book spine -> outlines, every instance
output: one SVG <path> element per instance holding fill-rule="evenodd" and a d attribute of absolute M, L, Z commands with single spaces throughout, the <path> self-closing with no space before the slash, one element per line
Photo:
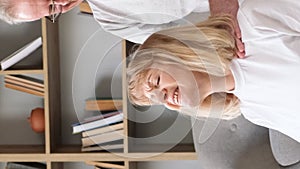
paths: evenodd
<path fill-rule="evenodd" d="M 102 113 L 99 115 L 86 118 L 82 121 L 78 123 L 83 124 L 88 123 L 94 121 L 99 120 L 113 116 L 117 115 L 118 114 L 123 113 L 120 111 L 115 111 L 111 112 L 102 114 L 104 113 Z"/>
<path fill-rule="evenodd" d="M 122 121 L 123 121 L 123 113 L 110 117 L 96 121 L 95 121 L 88 123 L 87 123 L 80 125 L 73 126 L 73 134 L 79 133 L 83 131 L 94 129 L 100 127 L 102 127 L 109 124 L 116 123 Z"/>
<path fill-rule="evenodd" d="M 26 88 L 42 92 L 44 92 L 44 88 L 38 87 L 30 84 L 19 82 L 21 81 L 17 81 L 10 79 L 5 78 L 5 83 L 13 84 L 15 85 L 22 86 Z"/>
<path fill-rule="evenodd" d="M 40 36 L 39 38 L 35 40 L 29 44 L 20 49 L 15 53 L 14 53 L 7 58 L 4 59 L 1 63 L 1 69 L 4 70 L 5 70 L 18 62 L 26 57 L 34 51 L 41 46 L 42 42 L 42 40 Z"/>
<path fill-rule="evenodd" d="M 124 130 L 117 130 L 119 131 L 115 131 L 103 134 L 97 135 L 90 137 L 82 138 L 82 146 L 85 147 L 97 144 L 102 144 L 108 142 L 110 142 L 122 139 L 124 138 Z"/>
<path fill-rule="evenodd" d="M 122 108 L 122 100 L 87 100 L 86 103 L 85 110 L 90 111 L 104 111 L 117 110 Z"/>
<path fill-rule="evenodd" d="M 7 79 L 22 83 L 27 84 L 38 87 L 43 88 L 44 88 L 44 85 L 42 80 L 37 79 L 22 75 L 5 75 L 5 79 Z"/>
<path fill-rule="evenodd" d="M 117 130 L 123 129 L 124 128 L 124 124 L 122 123 L 118 123 L 120 124 L 117 124 L 109 126 L 98 128 L 88 131 L 86 131 L 82 132 L 82 136 L 83 138 L 92 136 L 94 135 L 101 134 L 114 131 Z"/>
<path fill-rule="evenodd" d="M 124 145 L 122 144 L 109 144 L 107 145 L 99 145 L 92 147 L 82 147 L 82 152 L 95 151 L 108 150 L 123 149 L 124 147 Z"/>
<path fill-rule="evenodd" d="M 42 92 L 31 89 L 21 86 L 15 85 L 16 84 L 5 83 L 5 87 L 16 90 L 30 94 L 33 94 L 34 95 L 43 97 L 44 95 L 44 93 Z"/>

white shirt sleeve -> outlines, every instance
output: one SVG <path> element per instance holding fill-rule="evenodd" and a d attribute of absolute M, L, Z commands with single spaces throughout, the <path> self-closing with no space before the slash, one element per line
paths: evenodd
<path fill-rule="evenodd" d="M 279 34 L 293 36 L 299 36 L 300 32 L 300 2 L 293 0 L 275 0 L 271 1 L 251 0 L 242 0 L 240 4 L 240 13 L 244 15 L 247 19 L 246 20 L 251 26 L 260 31 L 265 33 L 262 35 L 268 35 Z M 265 10 L 269 8 L 271 10 Z"/>
<path fill-rule="evenodd" d="M 93 11 L 94 17 L 104 30 L 109 32 L 120 37 L 136 43 L 143 43 L 145 39 L 153 33 L 163 29 L 189 23 L 190 22 L 182 18 L 194 12 L 205 12 L 209 11 L 208 0 L 129 0 L 88 0 L 89 4 Z"/>

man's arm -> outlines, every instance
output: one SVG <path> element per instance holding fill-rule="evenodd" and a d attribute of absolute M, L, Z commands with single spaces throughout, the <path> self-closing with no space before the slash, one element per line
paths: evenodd
<path fill-rule="evenodd" d="M 158 0 L 160 1 L 145 0 L 141 1 L 139 0 L 88 0 L 89 4 L 93 11 L 95 18 L 105 31 L 109 32 L 120 37 L 131 41 L 137 43 L 142 43 L 147 37 L 153 33 L 166 28 L 174 27 L 182 25 L 186 25 L 190 20 L 185 20 L 190 14 L 196 11 L 200 16 L 205 11 L 209 10 L 208 4 L 208 0 L 189 0 L 185 1 L 179 0 Z M 192 17 L 194 23 L 200 22 L 203 17 L 199 17 L 198 21 L 196 17 Z M 208 16 L 206 12 L 204 16 Z"/>
<path fill-rule="evenodd" d="M 239 7 L 238 0 L 209 0 L 210 8 L 210 12 L 212 16 L 217 16 L 223 14 L 227 14 L 231 16 L 232 18 L 233 19 L 235 32 L 233 33 L 234 37 L 235 35 L 237 50 L 238 48 L 237 55 L 239 58 L 243 58 L 245 55 L 245 50 L 244 45 L 241 39 L 241 32 L 240 28 L 238 24 L 237 18 L 237 14 Z"/>

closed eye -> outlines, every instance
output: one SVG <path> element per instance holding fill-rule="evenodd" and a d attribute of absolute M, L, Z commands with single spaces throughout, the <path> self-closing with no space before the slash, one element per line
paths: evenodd
<path fill-rule="evenodd" d="M 156 85 L 159 86 L 160 80 L 160 76 L 158 76 Z"/>

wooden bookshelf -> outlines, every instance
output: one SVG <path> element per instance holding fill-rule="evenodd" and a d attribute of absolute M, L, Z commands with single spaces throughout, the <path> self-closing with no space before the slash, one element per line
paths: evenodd
<path fill-rule="evenodd" d="M 132 142 L 128 136 L 132 137 L 136 136 L 134 131 L 136 126 L 135 122 L 129 121 L 127 117 L 134 112 L 131 112 L 130 104 L 127 100 L 126 85 L 126 57 L 130 48 L 134 44 L 124 41 L 123 42 L 123 75 L 122 83 L 123 89 L 122 94 L 123 98 L 122 102 L 124 115 L 124 146 L 123 150 L 112 153 L 108 152 L 81 152 L 81 145 L 65 144 L 62 143 L 61 128 L 61 119 L 60 80 L 60 66 L 58 38 L 58 23 L 54 24 L 43 18 L 41 22 L 42 35 L 43 39 L 42 56 L 42 64 L 36 69 L 34 65 L 31 69 L 11 69 L 3 71 L 0 71 L 0 76 L 24 74 L 31 74 L 43 76 L 44 86 L 44 96 L 41 98 L 37 98 L 39 102 L 42 102 L 45 112 L 45 132 L 41 142 L 38 144 L 10 144 L 0 145 L 0 162 L 14 161 L 23 162 L 29 161 L 32 162 L 45 162 L 47 166 L 47 169 L 61 169 L 64 162 L 83 162 L 83 163 L 92 161 L 111 162 L 121 162 L 124 166 L 125 169 L 133 169 L 137 168 L 137 163 L 145 161 L 179 160 L 195 160 L 197 157 L 194 148 L 192 144 L 179 144 L 165 152 L 160 150 L 166 145 L 146 144 L 136 144 Z M 31 98 L 36 96 L 27 96 Z"/>
<path fill-rule="evenodd" d="M 16 140 L 12 141 L 11 144 L 4 144 L 0 145 L 0 161 L 3 162 L 42 162 L 46 163 L 48 169 L 53 168 L 51 165 L 53 159 L 51 158 L 51 135 L 54 131 L 52 126 L 56 126 L 60 123 L 50 124 L 50 115 L 54 112 L 60 110 L 60 101 L 58 95 L 60 95 L 59 82 L 59 66 L 58 33 L 58 23 L 54 24 L 45 19 L 43 19 L 39 22 L 41 31 L 39 36 L 42 36 L 43 43 L 42 47 L 35 55 L 33 59 L 39 60 L 37 61 L 32 61 L 33 65 L 30 64 L 31 56 L 27 57 L 25 63 L 20 62 L 8 69 L 0 71 L 0 75 L 4 83 L 4 76 L 9 75 L 20 75 L 39 76 L 43 78 L 43 94 L 38 97 L 24 92 L 6 88 L 3 84 L 1 93 L 5 92 L 12 97 L 16 97 L 20 96 L 18 103 L 24 102 L 23 107 L 28 102 L 30 103 L 32 99 L 37 103 L 32 103 L 33 107 L 27 106 L 31 109 L 23 109 L 24 113 L 20 113 L 20 115 L 28 112 L 36 107 L 44 107 L 45 113 L 45 134 L 34 134 L 29 124 L 22 127 L 27 129 L 21 129 L 19 134 L 13 134 Z M 38 143 L 31 143 L 25 142 L 27 135 L 21 131 L 26 130 L 39 140 Z M 6 114 L 13 113 L 1 106 L 1 111 L 8 111 L 8 113 L 2 112 Z M 7 131 L 15 131 L 14 127 L 19 127 L 15 125 Z M 16 135 L 21 136 L 16 139 Z M 36 21 L 33 25 L 37 26 Z M 13 125 L 14 121 L 10 120 Z M 28 121 L 24 117 L 24 121 Z M 21 143 L 13 143 L 17 141 Z M 22 123 L 24 123 L 22 119 Z M 59 130 L 61 129 L 55 128 Z"/>
<path fill-rule="evenodd" d="M 91 9 L 88 3 L 89 2 L 84 1 L 82 2 L 81 2 L 79 6 L 80 12 L 88 14 L 92 14 L 91 15 L 93 14 Z"/>

